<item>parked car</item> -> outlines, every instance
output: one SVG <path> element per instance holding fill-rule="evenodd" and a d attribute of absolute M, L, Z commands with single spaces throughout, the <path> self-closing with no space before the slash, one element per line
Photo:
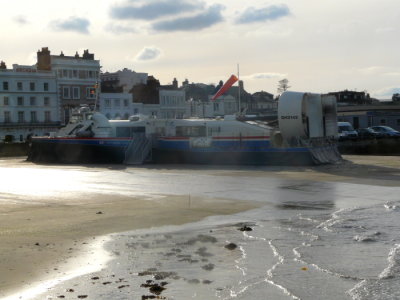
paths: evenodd
<path fill-rule="evenodd" d="M 357 129 L 358 137 L 361 139 L 367 139 L 382 138 L 386 136 L 384 133 L 378 132 L 374 130 L 371 128 L 363 128 L 361 129 Z"/>
<path fill-rule="evenodd" d="M 371 129 L 380 133 L 385 134 L 386 137 L 400 137 L 400 132 L 390 127 L 386 126 L 372 126 Z"/>
<path fill-rule="evenodd" d="M 338 122 L 338 132 L 339 140 L 343 140 L 356 139 L 358 138 L 358 133 L 356 132 L 350 122 Z"/>

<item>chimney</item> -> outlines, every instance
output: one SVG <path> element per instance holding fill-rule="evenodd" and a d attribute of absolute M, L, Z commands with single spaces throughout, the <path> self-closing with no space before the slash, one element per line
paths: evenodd
<path fill-rule="evenodd" d="M 89 53 L 89 52 L 88 48 L 86 51 L 85 49 L 82 57 L 84 59 L 90 60 L 94 60 L 94 54 Z"/>
<path fill-rule="evenodd" d="M 37 53 L 37 69 L 40 70 L 50 71 L 51 69 L 51 61 L 50 52 L 48 49 L 48 47 L 43 47 L 41 51 L 39 50 Z"/>
<path fill-rule="evenodd" d="M 0 69 L 5 70 L 7 69 L 7 67 L 4 61 L 1 61 L 0 64 Z"/>

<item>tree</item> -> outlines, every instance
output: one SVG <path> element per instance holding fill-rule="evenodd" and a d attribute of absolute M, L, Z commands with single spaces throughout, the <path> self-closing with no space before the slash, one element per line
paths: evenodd
<path fill-rule="evenodd" d="M 277 91 L 279 94 L 282 93 L 290 88 L 288 79 L 285 78 L 281 80 L 278 83 L 278 87 Z"/>

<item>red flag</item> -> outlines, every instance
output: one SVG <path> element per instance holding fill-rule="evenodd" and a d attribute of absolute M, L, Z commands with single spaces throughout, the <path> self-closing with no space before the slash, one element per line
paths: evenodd
<path fill-rule="evenodd" d="M 217 99 L 220 96 L 226 92 L 238 79 L 235 75 L 231 75 L 231 77 L 226 82 L 217 92 L 212 98 L 211 100 L 213 101 Z"/>

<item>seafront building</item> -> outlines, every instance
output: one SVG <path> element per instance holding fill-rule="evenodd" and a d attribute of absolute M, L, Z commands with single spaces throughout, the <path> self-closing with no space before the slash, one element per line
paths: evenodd
<path fill-rule="evenodd" d="M 43 135 L 58 129 L 60 124 L 60 119 L 59 100 L 57 96 L 57 83 L 55 74 L 51 71 L 38 69 L 37 66 L 27 66 L 14 64 L 12 68 L 8 69 L 5 63 L 1 61 L 0 70 L 0 141 L 7 141 L 22 142 L 34 135 Z"/>
<path fill-rule="evenodd" d="M 82 105 L 86 105 L 94 107 L 96 103 L 98 89 L 97 89 L 100 79 L 100 61 L 94 59 L 94 55 L 86 49 L 81 57 L 78 52 L 73 56 L 66 56 L 62 51 L 60 55 L 51 55 L 50 51 L 46 46 L 37 52 L 37 69 L 41 71 L 52 71 L 56 79 L 57 91 L 60 102 L 61 118 L 62 125 L 68 123 L 71 113 L 73 109 Z"/>

